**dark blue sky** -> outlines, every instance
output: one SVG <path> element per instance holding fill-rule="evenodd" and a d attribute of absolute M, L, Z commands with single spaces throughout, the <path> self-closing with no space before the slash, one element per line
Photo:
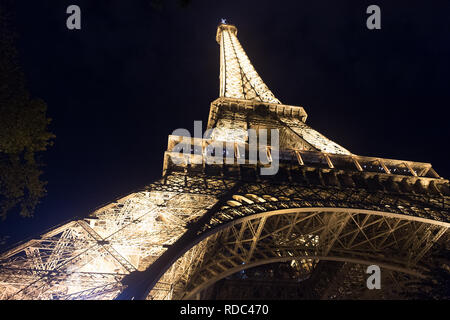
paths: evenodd
<path fill-rule="evenodd" d="M 308 124 L 356 154 L 430 162 L 441 176 L 450 177 L 448 161 L 449 122 L 447 117 L 450 97 L 450 36 L 450 1 L 230 1 L 193 0 L 185 9 L 168 0 L 160 10 L 152 7 L 149 0 L 69 0 L 10 1 L 13 26 L 19 36 L 16 44 L 20 54 L 20 61 L 32 95 L 47 101 L 49 116 L 54 119 L 50 128 L 56 135 L 55 145 L 44 155 L 46 165 L 44 178 L 48 181 L 48 196 L 41 202 L 32 220 L 12 216 L 0 224 L 0 235 L 10 235 L 9 243 L 16 242 L 75 216 L 84 216 L 98 207 L 142 187 L 161 176 L 163 156 L 167 143 L 167 136 L 176 128 L 192 129 L 194 120 L 207 120 L 209 103 L 218 96 L 219 52 L 215 37 L 216 27 L 221 17 L 238 26 L 238 37 L 258 72 L 277 97 L 286 104 L 303 106 L 309 114 Z M 66 7 L 71 4 L 80 5 L 82 12 L 82 31 L 69 31 L 66 27 Z M 366 28 L 366 7 L 371 4 L 379 4 L 382 14 L 382 30 L 370 31 Z"/>

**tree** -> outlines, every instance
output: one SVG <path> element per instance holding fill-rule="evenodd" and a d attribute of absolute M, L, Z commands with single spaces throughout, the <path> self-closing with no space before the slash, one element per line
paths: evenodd
<path fill-rule="evenodd" d="M 0 217 L 4 220 L 9 212 L 17 212 L 24 217 L 32 216 L 39 201 L 46 193 L 46 182 L 41 180 L 42 170 L 42 164 L 39 160 L 39 154 L 47 149 L 52 143 L 54 135 L 46 129 L 51 120 L 45 116 L 47 107 L 43 100 L 31 98 L 26 88 L 24 76 L 18 64 L 17 52 L 14 46 L 15 35 L 10 31 L 9 21 L 5 7 L 0 6 Z"/>

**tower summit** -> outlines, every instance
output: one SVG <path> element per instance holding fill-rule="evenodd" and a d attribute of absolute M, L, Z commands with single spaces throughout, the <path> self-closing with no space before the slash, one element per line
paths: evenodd
<path fill-rule="evenodd" d="M 252 65 L 241 45 L 237 37 L 237 28 L 233 25 L 223 23 L 218 26 L 216 36 L 216 40 L 220 46 L 220 88 L 219 97 L 224 97 L 260 101 L 270 103 L 280 104 L 281 103 L 273 94 L 265 84 Z"/>
<path fill-rule="evenodd" d="M 400 298 L 392 292 L 406 293 L 409 289 L 405 281 L 424 276 L 424 269 L 434 260 L 430 249 L 437 243 L 447 244 L 448 240 L 450 194 L 449 181 L 440 177 L 428 163 L 356 155 L 306 125 L 307 114 L 302 107 L 282 104 L 266 86 L 255 70 L 238 40 L 236 26 L 221 23 L 218 27 L 216 39 L 220 46 L 220 96 L 211 103 L 208 124 L 212 132 L 209 138 L 187 138 L 173 134 L 169 136 L 162 177 L 141 190 L 114 201 L 80 219 L 55 227 L 38 237 L 19 244 L 0 255 L 0 299 L 187 299 L 208 297 L 207 293 L 219 281 L 224 281 L 244 270 L 270 264 L 283 264 L 305 284 L 297 296 L 319 298 L 364 298 L 367 265 L 379 265 L 383 276 L 383 289 L 369 291 L 377 298 Z M 261 147 L 254 163 L 246 157 L 251 151 L 250 131 L 257 132 L 259 142 L 261 129 L 279 131 L 279 145 Z M 256 285 L 240 290 L 241 279 L 235 276 L 232 285 L 221 287 L 231 289 L 228 298 L 244 293 L 240 298 L 255 298 Z M 208 161 L 208 153 L 215 144 L 224 142 L 228 148 L 216 149 L 216 154 L 231 154 L 230 161 L 218 163 Z M 279 168 L 274 175 L 261 175 L 259 169 L 274 161 L 274 153 L 278 153 Z M 284 289 L 299 286 L 274 278 L 275 282 Z M 176 148 L 182 140 L 187 146 L 182 153 Z"/>
<path fill-rule="evenodd" d="M 220 86 L 218 103 L 213 102 L 211 107 L 210 120 L 208 124 L 208 129 L 217 128 L 215 138 L 221 140 L 227 140 L 233 136 L 232 129 L 241 128 L 245 130 L 252 128 L 260 128 L 259 124 L 250 127 L 246 120 L 238 119 L 243 115 L 249 113 L 226 111 L 227 107 L 223 108 L 222 118 L 217 122 L 211 121 L 211 115 L 217 114 L 219 105 L 223 105 L 222 101 L 235 102 L 239 105 L 251 105 L 260 109 L 269 108 L 271 114 L 276 116 L 264 119 L 266 124 L 271 123 L 267 128 L 276 128 L 280 130 L 283 148 L 314 150 L 319 150 L 332 153 L 350 154 L 350 152 L 305 124 L 307 114 L 302 107 L 284 105 L 278 100 L 259 76 L 242 47 L 237 37 L 237 29 L 234 25 L 221 23 L 217 28 L 216 40 L 220 47 Z"/>

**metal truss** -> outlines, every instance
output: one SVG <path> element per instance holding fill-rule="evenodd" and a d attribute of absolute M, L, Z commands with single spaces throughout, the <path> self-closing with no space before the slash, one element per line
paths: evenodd
<path fill-rule="evenodd" d="M 5 299 L 112 299 L 124 288 L 121 282 L 125 275 L 147 267 L 184 233 L 188 224 L 203 214 L 207 207 L 216 200 L 213 194 L 226 186 L 211 183 L 210 194 L 188 194 L 178 190 L 183 186 L 188 189 L 197 179 L 190 179 L 189 183 L 184 184 L 184 177 L 173 176 L 153 185 L 154 189 L 133 194 L 101 209 L 84 219 L 68 223 L 6 252 L 0 257 L 0 298 Z"/>
<path fill-rule="evenodd" d="M 259 300 L 263 299 L 290 300 L 312 300 L 361 299 L 365 300 L 372 299 L 406 299 L 405 292 L 410 292 L 417 278 L 401 272 L 383 269 L 381 276 L 382 290 L 367 290 L 366 283 L 367 275 L 366 270 L 367 266 L 360 264 L 323 260 L 316 264 L 313 272 L 306 273 L 296 269 L 296 260 L 283 263 L 273 263 L 240 272 L 221 280 L 216 284 L 201 292 L 196 298 L 220 300 L 226 299 L 243 300 Z"/>
<path fill-rule="evenodd" d="M 428 245 L 434 243 L 447 231 L 447 227 L 433 226 L 423 227 L 424 223 L 418 223 L 397 218 L 389 218 L 374 215 L 342 212 L 300 212 L 289 214 L 274 214 L 273 216 L 257 218 L 243 222 L 226 229 L 216 236 L 217 245 L 210 243 L 210 247 L 215 248 L 209 259 L 205 259 L 201 267 L 187 285 L 184 298 L 194 298 L 195 294 L 206 288 L 218 280 L 235 273 L 261 264 L 293 260 L 301 263 L 306 270 L 312 270 L 314 261 L 329 260 L 350 262 L 370 265 L 376 264 L 386 269 L 418 275 L 412 268 L 427 250 Z"/>
<path fill-rule="evenodd" d="M 421 199 L 383 193 L 371 193 L 366 190 L 304 187 L 288 185 L 258 184 L 246 184 L 239 190 L 240 194 L 233 195 L 226 205 L 210 219 L 198 236 L 203 247 L 207 243 L 208 250 L 202 257 L 200 266 L 187 282 L 178 283 L 179 291 L 174 293 L 176 298 L 193 298 L 198 293 L 220 279 L 242 270 L 261 264 L 293 260 L 298 261 L 307 269 L 313 269 L 315 261 L 327 260 L 351 262 L 361 264 L 376 264 L 389 270 L 420 276 L 420 267 L 418 263 L 432 246 L 446 233 L 450 223 L 423 218 L 426 211 L 431 213 L 428 217 L 448 214 L 448 201 L 445 207 L 438 206 L 431 210 L 429 201 L 422 202 Z"/>
<path fill-rule="evenodd" d="M 223 24 L 218 27 L 216 39 L 220 46 L 220 96 L 225 97 L 249 100 L 255 100 L 272 103 L 280 103 L 262 80 L 254 68 L 238 40 L 236 36 L 237 30 L 235 26 Z"/>
<path fill-rule="evenodd" d="M 117 200 L 85 217 L 54 228 L 39 237 L 18 245 L 0 255 L 0 299 L 170 299 L 193 298 L 216 281 L 241 270 L 268 263 L 288 261 L 306 275 L 314 275 L 318 266 L 327 261 L 343 262 L 344 266 L 353 265 L 377 264 L 394 274 L 405 274 L 420 277 L 431 247 L 448 236 L 450 196 L 449 182 L 443 179 L 426 163 L 357 156 L 305 125 L 307 114 L 301 107 L 282 105 L 273 95 L 257 74 L 239 43 L 234 26 L 221 24 L 218 28 L 217 39 L 221 47 L 220 98 L 211 104 L 208 128 L 218 128 L 210 139 L 188 138 L 192 154 L 182 154 L 172 150 L 181 137 L 171 136 L 164 160 L 163 177 L 142 190 Z M 280 154 L 280 170 L 274 177 L 263 177 L 257 174 L 260 163 L 237 162 L 208 166 L 203 156 L 210 143 L 217 139 L 242 144 L 246 155 L 248 147 L 245 132 L 249 128 L 278 128 L 282 131 L 279 151 L 265 146 L 268 159 L 275 150 Z M 349 266 L 340 270 L 343 280 L 352 271 Z M 331 285 L 322 295 L 332 297 L 334 290 Z M 174 164 L 172 159 L 186 157 L 182 164 Z"/>
<path fill-rule="evenodd" d="M 446 231 L 449 225 L 445 218 L 448 212 L 449 201 L 423 195 L 370 192 L 364 189 L 329 187 L 297 184 L 243 183 L 236 187 L 237 180 L 199 175 L 174 173 L 151 185 L 146 190 L 131 195 L 95 212 L 86 219 L 70 222 L 3 254 L 0 261 L 0 282 L 2 299 L 112 299 L 127 288 L 122 280 L 128 275 L 145 271 L 167 251 L 213 207 L 222 195 L 228 196 L 199 227 L 193 239 L 186 243 L 187 251 L 177 253 L 179 258 L 167 266 L 167 270 L 152 289 L 148 298 L 163 299 L 191 297 L 200 290 L 228 274 L 256 265 L 276 261 L 297 260 L 306 268 L 313 268 L 313 262 L 320 260 L 351 261 L 361 263 L 377 263 L 389 269 L 415 274 L 420 274 L 419 262 L 431 247 Z"/>

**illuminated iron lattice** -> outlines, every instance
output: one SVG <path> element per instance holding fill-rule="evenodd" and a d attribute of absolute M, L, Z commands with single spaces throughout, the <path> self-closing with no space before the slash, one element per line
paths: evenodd
<path fill-rule="evenodd" d="M 330 261 L 348 263 L 339 269 L 341 276 L 329 282 L 328 294 L 337 287 L 353 290 L 345 280 L 356 269 L 347 265 L 378 264 L 393 279 L 403 279 L 402 275 L 421 277 L 432 246 L 438 242 L 448 243 L 449 180 L 443 179 L 426 163 L 357 156 L 322 135 L 305 124 L 307 115 L 302 107 L 283 105 L 270 91 L 256 72 L 236 37 L 237 29 L 233 25 L 221 24 L 217 31 L 217 41 L 220 45 L 220 97 L 211 104 L 208 129 L 214 129 L 210 139 L 190 139 L 191 155 L 174 152 L 174 146 L 184 138 L 171 135 L 164 159 L 163 177 L 143 190 L 113 202 L 86 217 L 54 228 L 40 237 L 18 245 L 0 255 L 0 299 L 171 299 L 194 298 L 217 281 L 242 270 L 267 263 L 287 261 L 307 275 L 312 275 L 322 265 Z M 276 176 L 259 176 L 259 167 L 264 164 L 237 163 L 239 156 L 236 152 L 233 163 L 209 165 L 204 158 L 205 150 L 216 141 L 231 141 L 241 146 L 243 155 L 249 152 L 247 129 L 274 129 L 280 130 L 280 150 L 280 168 Z"/>

